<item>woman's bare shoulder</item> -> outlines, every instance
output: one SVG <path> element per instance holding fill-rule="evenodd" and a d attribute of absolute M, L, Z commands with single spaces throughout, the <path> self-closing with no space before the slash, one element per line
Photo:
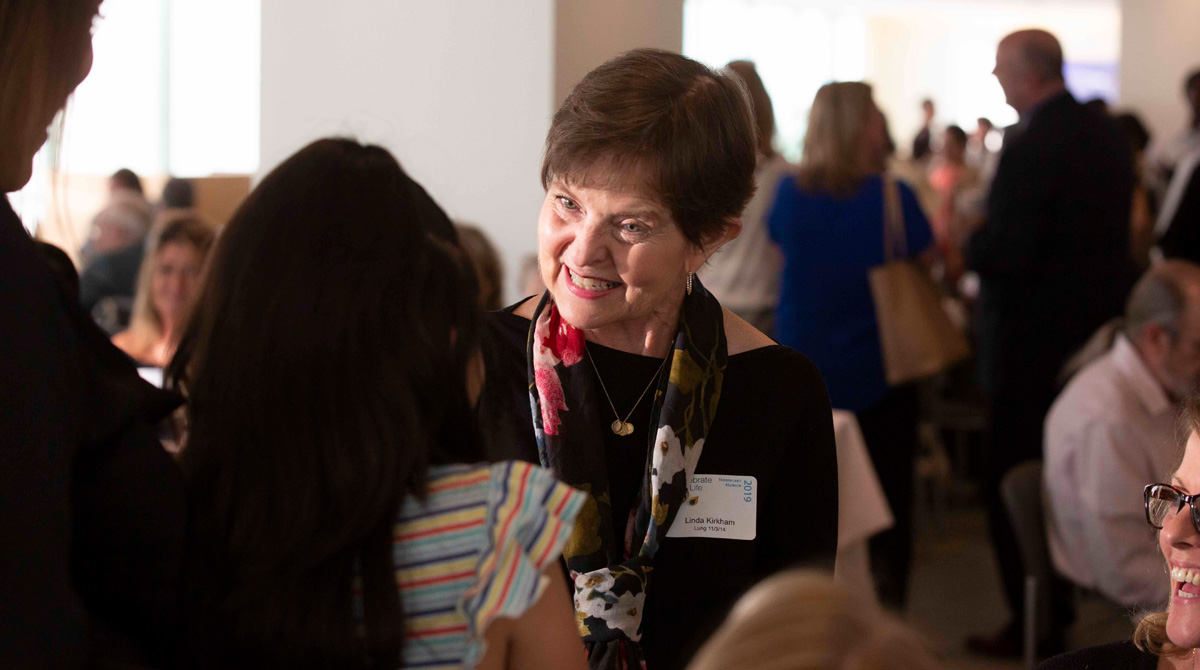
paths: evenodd
<path fill-rule="evenodd" d="M 111 343 L 129 355 L 140 353 L 137 341 L 135 337 L 132 329 L 127 329 L 117 333 L 111 337 Z"/>
<path fill-rule="evenodd" d="M 728 352 L 730 356 L 769 346 L 775 345 L 776 342 L 728 309 L 723 307 L 725 333 L 726 333 Z"/>
<path fill-rule="evenodd" d="M 526 319 L 532 320 L 538 304 L 538 296 L 531 296 L 518 305 L 513 309 L 512 313 Z"/>
<path fill-rule="evenodd" d="M 157 341 L 147 337 L 133 328 L 129 328 L 114 335 L 110 338 L 111 343 L 140 365 L 150 365 L 164 368 L 170 357 L 166 353 L 166 341 Z"/>

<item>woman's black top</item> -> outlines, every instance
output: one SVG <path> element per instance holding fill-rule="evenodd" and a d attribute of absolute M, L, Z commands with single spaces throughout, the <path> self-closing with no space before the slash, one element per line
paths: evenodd
<path fill-rule="evenodd" d="M 0 196 L 0 548 L 0 667 L 82 667 L 85 659 L 161 667 L 170 663 L 179 631 L 179 582 L 187 520 L 183 480 L 174 462 L 157 441 L 151 425 L 179 405 L 179 397 L 145 384 L 129 361 L 83 313 L 66 279 L 56 276 L 4 198 Z"/>
<path fill-rule="evenodd" d="M 1132 641 L 1127 640 L 1083 649 L 1053 657 L 1038 666 L 1038 670 L 1154 670 L 1158 667 L 1159 656 L 1139 650 Z"/>
<path fill-rule="evenodd" d="M 682 669 L 744 591 L 758 581 L 784 568 L 799 566 L 832 569 L 837 540 L 837 461 L 829 400 L 817 369 L 808 359 L 788 347 L 775 345 L 729 356 L 717 411 L 695 473 L 757 477 L 759 496 L 756 537 L 753 541 L 668 537 L 658 552 L 645 606 L 642 643 L 649 668 L 656 670 Z M 512 313 L 512 308 L 487 315 L 485 348 L 488 374 L 480 404 L 481 423 L 491 460 L 515 459 L 539 462 L 532 424 L 526 364 L 526 344 L 530 321 Z M 631 415 L 634 434 L 622 437 L 606 430 L 604 438 L 617 546 L 624 546 L 625 521 L 637 502 L 645 467 L 653 389 Z M 662 359 L 631 354 L 589 343 L 587 348 L 622 420 L 660 367 Z M 605 397 L 598 398 L 606 414 L 612 412 Z"/>

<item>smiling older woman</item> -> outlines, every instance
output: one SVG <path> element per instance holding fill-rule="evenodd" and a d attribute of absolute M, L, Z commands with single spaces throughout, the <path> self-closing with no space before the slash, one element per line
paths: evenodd
<path fill-rule="evenodd" d="M 754 190 L 756 137 L 746 94 L 738 78 L 668 52 L 640 49 L 617 57 L 586 75 L 553 118 L 541 172 L 546 194 L 538 225 L 540 267 L 548 292 L 492 315 L 488 378 L 481 410 L 493 457 L 539 461 L 590 496 L 564 555 L 573 582 L 577 617 L 593 668 L 681 668 L 747 587 L 775 570 L 800 563 L 830 567 L 835 552 L 837 516 L 836 459 L 828 397 L 816 368 L 804 356 L 775 343 L 721 306 L 693 276 L 709 256 L 740 232 L 740 214 Z"/>

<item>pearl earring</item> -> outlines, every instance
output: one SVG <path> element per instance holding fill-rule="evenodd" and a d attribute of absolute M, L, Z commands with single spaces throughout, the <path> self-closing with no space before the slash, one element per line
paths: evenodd
<path fill-rule="evenodd" d="M 691 295 L 693 288 L 693 279 L 694 273 L 688 273 L 686 281 L 686 291 L 687 295 Z"/>

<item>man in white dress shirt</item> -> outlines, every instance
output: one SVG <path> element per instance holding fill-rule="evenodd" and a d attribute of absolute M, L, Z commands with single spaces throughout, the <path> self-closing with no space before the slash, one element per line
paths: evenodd
<path fill-rule="evenodd" d="M 1163 609 L 1169 594 L 1153 530 L 1145 521 L 1142 494 L 1145 484 L 1166 480 L 1179 452 L 1176 430 L 1178 402 L 1194 390 L 1200 380 L 1200 267 L 1184 261 L 1166 261 L 1152 268 L 1136 285 L 1127 304 L 1124 327 L 1109 351 L 1083 368 L 1058 396 L 1045 423 L 1045 477 L 1047 529 L 1053 562 L 1057 570 L 1080 588 L 1085 597 L 1105 603 L 1108 621 L 1100 636 L 1125 634 L 1130 624 L 1122 609 Z M 1081 612 L 1081 625 L 1089 616 Z"/>

